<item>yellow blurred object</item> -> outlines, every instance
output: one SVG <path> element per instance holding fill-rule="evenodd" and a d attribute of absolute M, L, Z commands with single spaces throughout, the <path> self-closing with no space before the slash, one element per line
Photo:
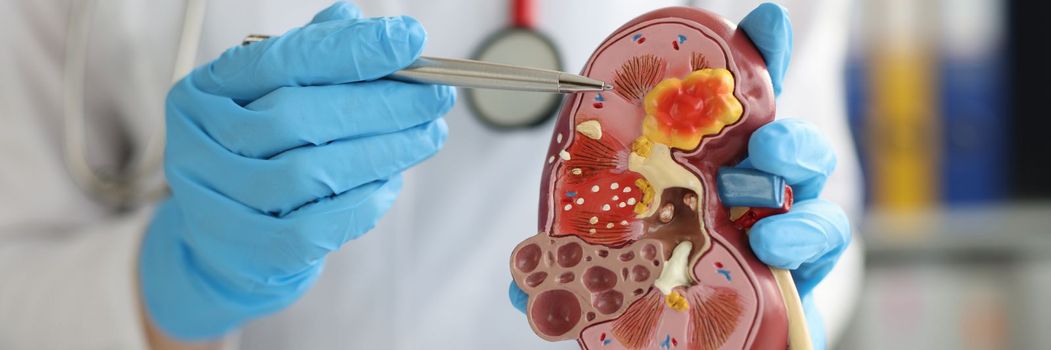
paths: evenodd
<path fill-rule="evenodd" d="M 899 1 L 895 2 L 876 2 L 869 4 L 874 20 L 867 24 L 873 28 L 891 28 L 877 32 L 871 43 L 867 75 L 872 87 L 869 98 L 872 108 L 867 112 L 865 127 L 870 162 L 871 192 L 874 206 L 878 209 L 896 212 L 910 211 L 932 207 L 939 199 L 940 135 L 937 102 L 937 69 L 934 52 L 937 48 L 926 35 L 921 34 L 933 19 L 924 15 L 922 3 Z"/>
<path fill-rule="evenodd" d="M 908 210 L 928 207 L 934 204 L 938 197 L 938 158 L 937 121 L 935 114 L 932 68 L 927 54 L 920 50 L 877 50 L 870 73 L 874 88 L 872 93 L 873 109 L 868 119 L 871 147 L 873 196 L 875 205 L 891 210 Z"/>

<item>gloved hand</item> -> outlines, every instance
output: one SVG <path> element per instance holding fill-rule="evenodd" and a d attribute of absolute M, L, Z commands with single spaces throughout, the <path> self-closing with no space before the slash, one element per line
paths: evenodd
<path fill-rule="evenodd" d="M 167 101 L 167 128 L 166 173 L 173 195 L 158 208 L 141 248 L 140 277 L 146 308 L 153 322 L 168 335 L 181 340 L 201 340 L 219 337 L 250 319 L 279 310 L 296 300 L 317 279 L 327 254 L 371 229 L 393 202 L 402 185 L 400 173 L 434 154 L 446 140 L 446 125 L 440 117 L 452 107 L 456 95 L 451 87 L 376 80 L 410 64 L 421 54 L 427 36 L 421 24 L 409 17 L 363 19 L 354 6 L 339 2 L 318 14 L 310 24 L 269 40 L 227 50 L 220 58 L 195 70 L 171 89 Z"/>
<path fill-rule="evenodd" d="M 758 258 L 768 265 L 790 270 L 803 304 L 809 329 L 815 349 L 825 349 L 825 328 L 814 302 L 812 292 L 814 288 L 831 270 L 852 239 L 848 218 L 840 207 L 829 201 L 817 198 L 836 165 L 836 159 L 828 142 L 815 127 L 808 123 L 794 119 L 782 119 L 760 127 L 751 137 L 749 143 L 749 158 L 737 166 L 751 168 L 783 177 L 793 189 L 795 200 L 790 212 L 761 219 L 752 227 L 749 236 L 750 246 Z"/>
<path fill-rule="evenodd" d="M 750 244 L 757 257 L 768 265 L 791 270 L 803 303 L 815 349 L 825 349 L 824 327 L 812 296 L 813 289 L 830 271 L 851 240 L 849 222 L 843 210 L 833 203 L 817 198 L 836 163 L 832 147 L 816 128 L 802 121 L 789 119 L 775 121 L 758 129 L 749 139 L 749 157 L 738 166 L 755 168 L 784 178 L 793 187 L 795 203 L 788 213 L 768 217 L 758 221 L 751 229 Z M 791 26 L 784 8 L 778 5 L 766 3 L 756 8 L 740 22 L 739 26 L 745 31 L 764 57 L 775 93 L 780 94 L 782 81 L 790 59 L 792 40 Z M 509 293 L 512 304 L 524 313 L 529 298 L 512 280 Z"/>

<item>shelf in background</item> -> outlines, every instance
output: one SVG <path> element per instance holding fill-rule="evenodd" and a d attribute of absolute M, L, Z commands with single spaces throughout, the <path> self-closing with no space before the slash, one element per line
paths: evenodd
<path fill-rule="evenodd" d="M 1051 203 L 1019 203 L 938 210 L 919 210 L 906 213 L 872 212 L 858 225 L 866 253 L 864 284 L 850 326 L 835 348 L 858 350 L 899 349 L 1047 349 L 1051 341 L 1051 302 L 1048 298 L 1051 293 Z"/>
<path fill-rule="evenodd" d="M 1051 258 L 1051 202 L 1034 202 L 964 207 L 947 209 L 931 209 L 906 211 L 870 211 L 860 224 L 859 228 L 865 247 L 868 263 L 894 262 L 903 259 L 936 259 L 1035 258 Z"/>

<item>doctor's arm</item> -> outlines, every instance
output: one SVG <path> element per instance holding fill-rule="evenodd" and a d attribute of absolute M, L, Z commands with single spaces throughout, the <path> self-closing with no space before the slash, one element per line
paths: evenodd
<path fill-rule="evenodd" d="M 32 228 L 4 227 L 0 232 L 0 349 L 146 349 L 137 303 L 138 286 L 135 282 L 135 264 L 140 238 L 150 213 L 140 212 L 97 225 L 49 227 L 46 223 L 35 223 Z"/>
<path fill-rule="evenodd" d="M 401 172 L 437 153 L 446 139 L 446 125 L 441 118 L 455 102 L 454 90 L 446 86 L 420 85 L 378 79 L 404 67 L 419 57 L 427 37 L 420 23 L 409 17 L 363 18 L 354 6 L 339 2 L 315 16 L 310 24 L 264 41 L 229 49 L 214 61 L 193 71 L 173 87 L 167 98 L 167 141 L 165 173 L 174 195 L 159 206 L 143 240 L 139 263 L 139 275 L 147 320 L 163 336 L 186 343 L 218 339 L 251 320 L 279 311 L 298 299 L 316 282 L 328 254 L 370 230 L 391 205 L 401 189 Z"/>

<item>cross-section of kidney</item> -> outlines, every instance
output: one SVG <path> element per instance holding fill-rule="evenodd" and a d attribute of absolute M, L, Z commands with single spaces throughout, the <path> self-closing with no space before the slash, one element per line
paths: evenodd
<path fill-rule="evenodd" d="M 668 8 L 645 14 L 622 26 L 601 44 L 584 67 L 582 75 L 614 83 L 614 91 L 575 94 L 566 99 L 555 126 L 542 179 L 538 234 L 520 243 L 511 254 L 511 270 L 515 283 L 530 296 L 526 311 L 531 326 L 538 336 L 551 341 L 576 339 L 583 349 L 786 349 L 788 332 L 785 302 L 769 268 L 758 261 L 749 248 L 746 233 L 730 221 L 730 213 L 717 196 L 715 178 L 718 167 L 735 165 L 746 156 L 748 136 L 758 127 L 774 119 L 774 93 L 762 58 L 745 33 L 724 19 L 706 11 L 689 8 Z"/>

